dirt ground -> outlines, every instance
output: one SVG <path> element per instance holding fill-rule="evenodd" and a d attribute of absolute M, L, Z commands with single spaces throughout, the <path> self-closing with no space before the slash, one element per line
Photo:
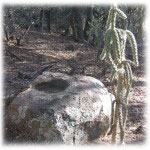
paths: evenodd
<path fill-rule="evenodd" d="M 97 51 L 94 47 L 89 46 L 85 43 L 77 43 L 70 37 L 66 37 L 59 34 L 54 33 L 48 34 L 42 34 L 33 31 L 28 33 L 24 40 L 19 47 L 15 46 L 14 42 L 12 41 L 8 43 L 4 42 L 3 60 L 4 60 L 3 66 L 4 88 L 3 97 L 4 95 L 4 111 L 6 111 L 4 118 L 7 117 L 7 107 L 16 96 L 21 92 L 25 90 L 36 76 L 40 72 L 42 67 L 47 71 L 58 72 L 66 73 L 71 75 L 76 74 L 80 74 L 89 75 L 101 80 L 111 93 L 111 87 L 109 83 L 110 71 L 108 65 L 103 62 L 99 62 L 96 67 L 95 62 Z M 146 127 L 145 120 L 144 116 L 146 112 L 145 111 L 146 101 L 145 103 L 146 95 L 146 82 L 144 73 L 145 71 L 144 63 L 145 61 L 145 55 L 144 50 L 139 48 L 139 55 L 140 67 L 133 69 L 134 78 L 132 91 L 129 96 L 128 117 L 125 134 L 125 144 L 144 144 L 146 137 L 145 133 Z M 110 144 L 111 136 L 107 136 L 88 143 L 91 144 Z M 10 139 L 12 141 L 16 138 L 15 135 L 10 135 L 7 131 L 9 127 L 5 127 L 6 138 Z M 44 67 L 48 65 L 50 67 Z"/>

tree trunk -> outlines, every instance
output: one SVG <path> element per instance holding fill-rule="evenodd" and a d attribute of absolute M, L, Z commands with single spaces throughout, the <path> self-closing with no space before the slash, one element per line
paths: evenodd
<path fill-rule="evenodd" d="M 51 32 L 51 10 L 46 10 L 48 11 L 45 11 L 46 20 L 47 28 L 48 32 Z"/>
<path fill-rule="evenodd" d="M 65 36 L 68 36 L 69 32 L 69 28 L 65 29 Z"/>
<path fill-rule="evenodd" d="M 21 39 L 16 37 L 16 45 L 19 46 L 20 46 L 21 40 Z"/>
<path fill-rule="evenodd" d="M 75 40 L 80 41 L 84 41 L 83 26 L 81 15 L 80 8 L 74 7 L 72 9 L 72 25 L 73 33 L 75 37 Z"/>
<path fill-rule="evenodd" d="M 7 9 L 6 15 L 7 13 L 5 20 L 5 25 L 6 23 L 5 30 L 5 35 L 7 40 L 9 41 L 9 37 L 13 35 L 16 31 L 15 30 L 14 21 L 15 21 L 14 17 L 14 13 L 13 9 Z"/>
<path fill-rule="evenodd" d="M 90 28 L 90 24 L 92 20 L 93 14 L 93 8 L 92 7 L 88 7 L 87 10 L 87 16 L 84 30 L 84 36 L 85 40 L 88 40 L 88 36 L 89 37 L 87 33 L 88 30 L 89 32 Z"/>
<path fill-rule="evenodd" d="M 74 18 L 75 16 L 73 9 L 72 10 L 71 16 L 70 23 L 71 21 L 71 26 L 73 34 L 73 38 L 74 38 L 76 42 L 77 40 L 77 34 L 75 24 Z"/>
<path fill-rule="evenodd" d="M 7 29 L 4 30 L 4 31 L 7 42 L 9 41 L 9 33 Z"/>
<path fill-rule="evenodd" d="M 41 29 L 41 33 L 43 33 L 44 25 L 44 11 L 45 10 L 41 9 L 40 14 L 40 23 Z"/>

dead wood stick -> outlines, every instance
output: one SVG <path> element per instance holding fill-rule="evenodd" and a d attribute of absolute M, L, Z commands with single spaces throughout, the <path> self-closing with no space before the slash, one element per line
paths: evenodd
<path fill-rule="evenodd" d="M 20 61 L 22 61 L 22 59 L 21 59 L 16 55 L 12 52 L 8 50 L 5 52 L 11 57 L 13 57 Z"/>

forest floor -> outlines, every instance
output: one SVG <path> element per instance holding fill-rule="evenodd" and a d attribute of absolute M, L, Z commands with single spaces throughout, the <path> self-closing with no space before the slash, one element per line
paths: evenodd
<path fill-rule="evenodd" d="M 79 43 L 75 42 L 71 37 L 66 37 L 59 34 L 54 33 L 48 34 L 42 34 L 37 32 L 31 31 L 26 36 L 20 47 L 14 45 L 13 41 L 8 43 L 4 42 L 3 69 L 4 84 L 3 85 L 4 90 L 3 94 L 4 98 L 4 104 L 6 111 L 8 106 L 15 97 L 21 92 L 28 88 L 32 80 L 32 74 L 34 73 L 42 67 L 48 65 L 52 66 L 48 70 L 54 72 L 59 72 L 66 73 L 71 75 L 78 74 L 82 74 L 92 76 L 102 81 L 111 93 L 111 87 L 109 83 L 110 74 L 110 70 L 108 65 L 103 62 L 99 62 L 96 66 L 95 61 L 97 55 L 97 51 L 94 47 L 89 46 L 85 43 Z M 146 102 L 146 90 L 145 67 L 145 51 L 139 48 L 139 56 L 140 66 L 133 70 L 134 79 L 133 82 L 133 87 L 132 91 L 129 96 L 128 116 L 125 133 L 125 144 L 143 144 L 146 139 L 145 129 L 146 130 L 145 110 Z M 88 143 L 91 144 L 110 144 L 111 136 L 107 136 Z M 15 135 L 12 140 L 16 138 Z"/>

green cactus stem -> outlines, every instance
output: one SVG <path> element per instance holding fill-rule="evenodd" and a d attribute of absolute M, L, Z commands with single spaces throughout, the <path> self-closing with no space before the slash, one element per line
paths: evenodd
<path fill-rule="evenodd" d="M 118 121 L 119 115 L 120 103 L 121 95 L 120 94 L 122 90 L 122 81 L 123 79 L 121 74 L 119 74 L 118 79 L 117 90 L 116 105 L 114 117 L 114 119 L 112 131 L 112 141 L 111 142 L 112 144 L 116 144 L 116 137 L 117 133 Z"/>
<path fill-rule="evenodd" d="M 120 144 L 124 144 L 124 138 L 125 132 L 124 130 L 127 116 L 127 112 L 128 96 L 130 92 L 132 85 L 132 72 L 131 65 L 133 66 L 137 66 L 139 65 L 138 61 L 138 57 L 137 44 L 134 36 L 132 32 L 128 30 L 124 30 L 116 28 L 116 18 L 117 16 L 123 19 L 127 19 L 127 17 L 124 13 L 124 12 L 120 10 L 117 6 L 112 6 L 109 11 L 109 13 L 106 25 L 106 30 L 104 40 L 104 48 L 100 56 L 101 60 L 105 59 L 110 65 L 112 67 L 112 71 L 111 82 L 115 82 L 115 78 L 117 81 L 117 86 L 116 90 L 114 85 L 112 85 L 112 87 L 113 93 L 115 97 L 115 101 L 112 102 L 112 108 L 111 115 L 110 128 L 108 132 L 108 134 L 112 134 L 112 139 L 111 143 L 116 145 L 116 139 L 118 126 L 120 130 Z M 130 44 L 132 49 L 133 61 L 131 60 L 126 59 L 125 55 L 126 41 L 128 40 Z M 119 122 L 119 126 L 118 125 Z"/>

